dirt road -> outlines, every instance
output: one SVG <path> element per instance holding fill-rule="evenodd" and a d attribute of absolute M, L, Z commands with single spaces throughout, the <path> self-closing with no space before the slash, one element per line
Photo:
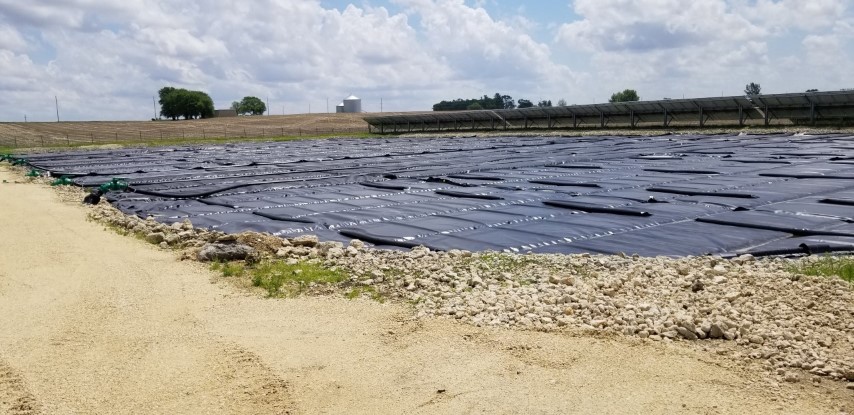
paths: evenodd
<path fill-rule="evenodd" d="M 38 185 L 13 183 L 20 178 L 0 167 L 0 216 L 0 414 L 250 413 L 254 414 L 379 413 L 544 413 L 838 413 L 846 393 L 829 386 L 781 385 L 778 393 L 770 393 L 765 376 L 728 361 L 672 345 L 654 344 L 638 340 L 606 339 L 476 328 L 442 320 L 413 321 L 406 306 L 333 298 L 263 299 L 226 284 L 212 283 L 213 274 L 199 264 L 177 261 L 172 254 L 132 238 L 120 236 L 86 219 L 84 207 L 59 202 L 52 190 Z"/>

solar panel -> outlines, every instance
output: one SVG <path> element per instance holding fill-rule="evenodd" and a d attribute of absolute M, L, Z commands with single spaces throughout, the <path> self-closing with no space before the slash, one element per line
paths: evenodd
<path fill-rule="evenodd" d="M 764 118 L 760 112 L 767 108 L 774 118 L 832 117 L 837 118 L 854 117 L 854 91 L 831 91 L 829 92 L 798 93 L 761 95 L 753 97 L 738 96 L 591 104 L 556 107 L 536 107 L 521 109 L 509 109 L 439 112 L 406 115 L 368 116 L 363 119 L 373 127 L 396 130 L 402 127 L 423 126 L 441 129 L 458 128 L 462 126 L 482 127 L 487 123 L 492 128 L 504 128 L 505 122 L 523 123 L 526 128 L 532 124 L 539 126 L 546 125 L 552 126 L 552 120 L 571 118 L 579 122 L 588 123 L 614 119 L 627 120 L 633 125 L 632 114 L 636 117 L 663 115 L 667 111 L 668 116 L 678 120 L 699 120 L 708 118 L 718 120 L 738 120 Z M 825 112 L 817 111 L 826 106 Z"/>

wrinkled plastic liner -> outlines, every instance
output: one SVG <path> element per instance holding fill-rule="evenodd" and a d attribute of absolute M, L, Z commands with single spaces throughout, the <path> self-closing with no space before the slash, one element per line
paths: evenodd
<path fill-rule="evenodd" d="M 53 176 L 70 175 L 79 186 L 95 187 L 117 176 L 128 180 L 130 191 L 107 194 L 107 199 L 123 212 L 170 223 L 188 219 L 195 225 L 231 233 L 249 230 L 289 237 L 311 232 L 326 240 L 346 241 L 354 237 L 384 248 L 397 249 L 423 245 L 433 249 L 500 250 L 520 252 L 635 254 L 672 256 L 746 252 L 834 252 L 854 248 L 854 165 L 843 162 L 854 159 L 853 137 L 842 135 L 804 136 L 715 136 L 613 137 L 565 137 L 339 139 L 275 143 L 253 143 L 141 149 L 97 150 L 26 155 L 32 166 L 50 172 Z"/>

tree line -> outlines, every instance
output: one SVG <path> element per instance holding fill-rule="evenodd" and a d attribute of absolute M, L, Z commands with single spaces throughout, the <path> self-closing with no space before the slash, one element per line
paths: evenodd
<path fill-rule="evenodd" d="M 209 118 L 214 116 L 214 105 L 212 100 L 209 95 L 201 91 L 193 91 L 185 89 L 177 89 L 173 87 L 165 87 L 160 89 L 158 93 L 160 98 L 159 102 L 161 107 L 160 116 L 176 120 L 181 117 L 188 120 L 198 118 Z"/>
<path fill-rule="evenodd" d="M 516 101 L 510 96 L 496 93 L 491 97 L 485 95 L 481 98 L 465 99 L 460 98 L 449 101 L 444 100 L 438 103 L 433 105 L 433 111 L 453 111 L 476 110 L 513 109 L 519 108 L 544 107 L 552 107 L 554 106 L 551 100 L 541 100 L 535 104 L 531 101 L 527 99 L 520 99 Z M 613 94 L 608 102 L 619 102 L 636 101 L 641 100 L 635 90 L 627 89 L 626 90 Z M 566 106 L 567 102 L 563 99 L 557 100 L 557 106 Z"/>
<path fill-rule="evenodd" d="M 450 101 L 442 101 L 433 105 L 433 111 L 457 111 L 483 109 L 511 109 L 516 108 L 516 104 L 511 96 L 496 93 L 492 98 L 485 95 L 481 98 L 469 99 L 457 99 Z"/>
<path fill-rule="evenodd" d="M 175 88 L 168 86 L 161 88 L 158 92 L 161 109 L 160 116 L 174 120 L 181 118 L 188 119 L 209 118 L 214 116 L 214 105 L 210 96 L 206 92 Z M 231 108 L 240 114 L 263 115 L 267 109 L 263 101 L 255 96 L 248 96 L 239 101 L 233 102 Z"/>

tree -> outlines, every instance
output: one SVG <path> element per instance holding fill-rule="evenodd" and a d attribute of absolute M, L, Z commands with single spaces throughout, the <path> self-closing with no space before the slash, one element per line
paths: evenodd
<path fill-rule="evenodd" d="M 750 96 L 756 96 L 761 94 L 761 88 L 760 84 L 755 83 L 751 82 L 751 83 L 746 85 L 744 91 L 745 95 Z"/>
<path fill-rule="evenodd" d="M 484 109 L 482 105 L 480 103 L 476 102 L 469 105 L 468 104 L 467 110 L 482 110 Z"/>
<path fill-rule="evenodd" d="M 519 99 L 518 102 L 518 108 L 522 109 L 523 108 L 528 108 L 533 107 L 533 103 L 529 100 L 525 99 Z"/>
<path fill-rule="evenodd" d="M 809 89 L 805 91 L 808 93 L 818 92 L 820 90 L 816 89 Z"/>
<path fill-rule="evenodd" d="M 612 94 L 611 99 L 610 97 L 609 102 L 613 103 L 618 102 L 623 102 L 640 101 L 640 98 L 635 90 L 631 89 L 626 89 L 626 90 Z"/>
<path fill-rule="evenodd" d="M 240 107 L 240 102 L 238 101 L 233 101 L 230 107 L 230 109 L 234 110 L 235 112 L 239 113 Z"/>
<path fill-rule="evenodd" d="M 515 109 L 516 105 L 512 97 L 508 95 L 504 95 L 500 98 L 502 98 L 503 104 L 503 109 Z"/>
<path fill-rule="evenodd" d="M 539 107 L 551 107 L 553 106 L 551 101 L 549 100 L 542 100 L 536 105 Z"/>
<path fill-rule="evenodd" d="M 238 113 L 240 114 L 263 115 L 266 111 L 266 106 L 263 101 L 256 97 L 252 96 L 246 96 L 240 101 L 238 108 Z"/>
<path fill-rule="evenodd" d="M 559 107 L 563 107 L 567 106 L 567 101 L 563 99 L 559 99 L 561 100 L 558 100 L 557 105 Z"/>
<path fill-rule="evenodd" d="M 172 87 L 163 87 L 158 92 L 161 108 L 160 115 L 167 118 L 176 119 L 181 115 L 178 111 L 176 98 L 174 94 L 176 89 Z"/>
<path fill-rule="evenodd" d="M 165 117 L 176 120 L 180 117 L 184 117 L 184 119 L 205 118 L 213 117 L 214 111 L 214 107 L 212 99 L 206 93 L 199 91 L 191 91 L 184 89 L 178 89 L 171 87 L 163 87 L 158 92 L 160 98 L 161 110 L 160 114 Z"/>

